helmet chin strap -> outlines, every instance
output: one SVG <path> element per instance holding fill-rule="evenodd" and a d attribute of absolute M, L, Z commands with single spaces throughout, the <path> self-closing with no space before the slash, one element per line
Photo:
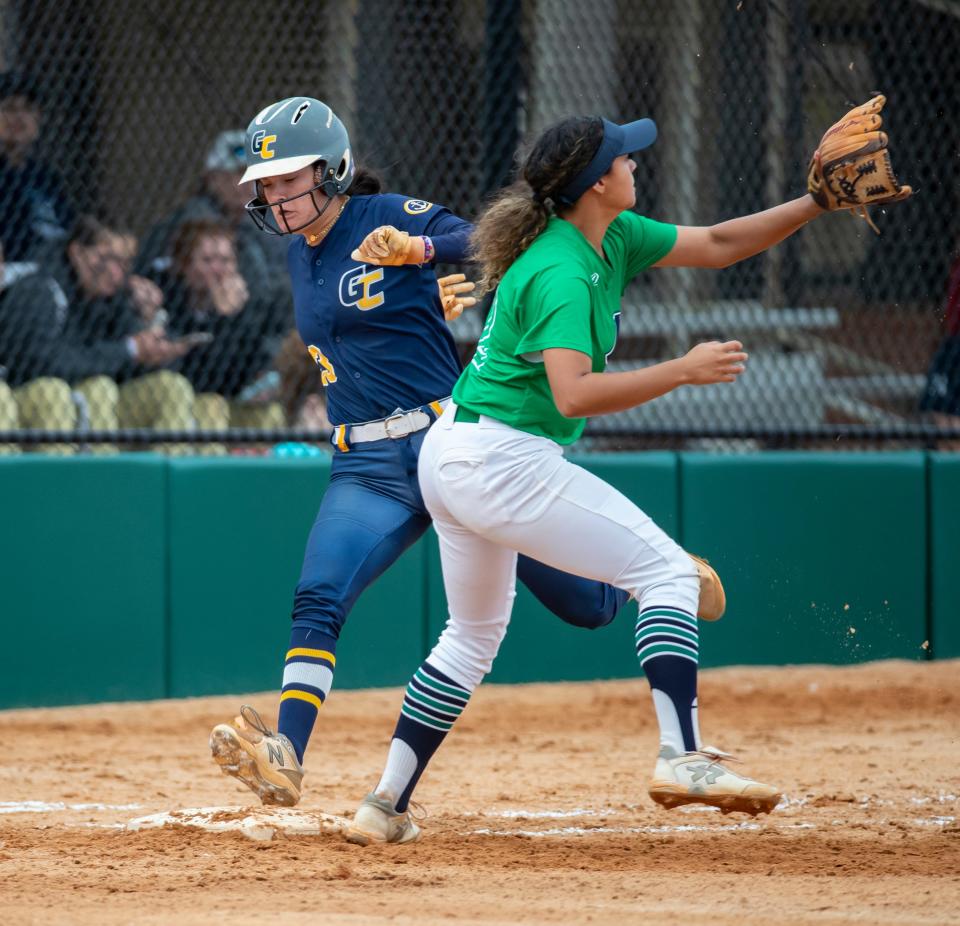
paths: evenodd
<path fill-rule="evenodd" d="M 326 201 L 322 207 L 318 205 L 314 195 L 322 184 L 296 197 L 289 199 L 277 204 L 287 234 L 291 234 L 299 232 L 313 225 L 321 219 L 333 201 L 333 197 L 328 195 Z M 299 226 L 291 228 L 284 209 L 284 204 L 295 200 L 307 195 L 309 195 L 315 210 L 315 216 L 311 218 Z"/>

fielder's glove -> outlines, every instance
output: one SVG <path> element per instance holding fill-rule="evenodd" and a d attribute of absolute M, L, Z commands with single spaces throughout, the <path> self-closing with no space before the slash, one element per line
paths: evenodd
<path fill-rule="evenodd" d="M 358 248 L 352 251 L 351 258 L 356 261 L 369 264 L 391 266 L 422 263 L 424 259 L 424 243 L 421 237 L 411 236 L 406 232 L 389 225 L 385 225 L 375 229 L 368 234 Z"/>
<path fill-rule="evenodd" d="M 473 307 L 477 301 L 475 297 L 463 295 L 474 290 L 476 284 L 467 280 L 464 274 L 458 273 L 438 278 L 437 282 L 445 318 L 449 322 L 459 317 L 465 308 Z"/>
<path fill-rule="evenodd" d="M 825 133 L 811 159 L 808 169 L 807 189 L 819 206 L 827 210 L 851 209 L 877 231 L 867 212 L 868 205 L 900 201 L 912 195 L 912 187 L 899 184 L 893 170 L 888 149 L 888 135 L 879 129 L 883 121 L 879 114 L 886 101 L 885 95 L 878 95 L 866 103 L 850 111 Z"/>

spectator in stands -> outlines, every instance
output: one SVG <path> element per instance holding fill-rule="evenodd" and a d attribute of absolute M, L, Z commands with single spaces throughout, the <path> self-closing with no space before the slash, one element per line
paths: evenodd
<path fill-rule="evenodd" d="M 162 369 L 183 357 L 193 344 L 168 338 L 162 326 L 161 292 L 150 280 L 128 276 L 135 243 L 131 235 L 89 216 L 80 217 L 65 246 L 58 249 L 35 272 L 11 285 L 0 303 L 0 364 L 7 367 L 7 378 L 15 393 L 20 427 L 67 429 L 86 426 L 95 429 L 114 429 L 118 427 L 152 427 L 162 429 L 190 429 L 193 425 L 193 392 L 188 381 L 178 373 Z"/>
<path fill-rule="evenodd" d="M 957 252 L 948 279 L 944 315 L 944 335 L 935 353 L 928 371 L 925 389 L 920 402 L 920 410 L 931 413 L 932 420 L 940 427 L 960 427 L 960 251 Z M 960 442 L 952 442 L 951 447 L 960 448 Z"/>
<path fill-rule="evenodd" d="M 286 260 L 287 240 L 262 235 L 246 216 L 245 204 L 256 195 L 251 184 L 238 185 L 245 168 L 244 148 L 246 134 L 241 130 L 232 130 L 219 133 L 206 155 L 204 173 L 198 190 L 185 203 L 154 226 L 145 237 L 135 264 L 136 272 L 153 277 L 170 270 L 173 259 L 173 241 L 177 231 L 184 222 L 196 219 L 210 219 L 226 223 L 234 232 L 237 263 L 249 289 L 256 292 L 280 291 L 290 300 Z"/>
<path fill-rule="evenodd" d="M 34 149 L 40 133 L 42 115 L 40 98 L 34 82 L 23 75 L 9 72 L 0 76 L 0 242 L 7 260 L 12 263 L 36 260 L 53 242 L 63 242 L 73 221 L 74 212 L 59 175 L 38 158 Z"/>
<path fill-rule="evenodd" d="M 189 380 L 195 392 L 194 413 L 198 428 L 222 429 L 231 426 L 271 428 L 286 425 L 282 408 L 278 401 L 244 402 L 240 395 L 254 387 L 260 377 L 270 371 L 272 358 L 282 337 L 292 324 L 287 302 L 270 298 L 266 292 L 252 292 L 239 269 L 233 227 L 214 219 L 194 219 L 182 223 L 173 238 L 171 271 L 161 280 L 171 331 L 181 337 L 210 339 L 177 362 L 176 368 Z"/>

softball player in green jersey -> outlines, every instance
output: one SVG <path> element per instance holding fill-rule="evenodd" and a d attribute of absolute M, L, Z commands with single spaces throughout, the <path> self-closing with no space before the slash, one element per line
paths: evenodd
<path fill-rule="evenodd" d="M 628 155 L 653 143 L 657 130 L 648 118 L 621 127 L 599 118 L 575 118 L 551 127 L 538 139 L 523 167 L 523 181 L 505 191 L 482 215 L 473 234 L 473 251 L 482 268 L 481 289 L 499 286 L 475 354 L 455 386 L 452 403 L 426 437 L 418 464 L 421 490 L 439 536 L 449 620 L 437 644 L 409 683 L 381 781 L 359 808 L 346 838 L 357 843 L 413 841 L 420 833 L 406 810 L 413 790 L 428 761 L 493 663 L 512 611 L 517 553 L 629 590 L 640 606 L 635 639 L 639 660 L 651 687 L 661 741 L 648 794 L 665 808 L 695 802 L 753 814 L 771 811 L 782 797 L 776 788 L 733 772 L 722 763 L 731 756 L 701 742 L 697 717 L 698 613 L 700 590 L 697 568 L 688 555 L 635 504 L 599 478 L 564 459 L 563 448 L 580 437 L 587 417 L 632 408 L 682 386 L 735 382 L 748 358 L 739 341 L 701 343 L 681 358 L 628 372 L 604 373 L 605 363 L 616 342 L 622 293 L 631 279 L 652 266 L 723 267 L 762 251 L 794 232 L 822 211 L 808 195 L 763 212 L 708 227 L 677 227 L 635 215 L 634 161 Z"/>

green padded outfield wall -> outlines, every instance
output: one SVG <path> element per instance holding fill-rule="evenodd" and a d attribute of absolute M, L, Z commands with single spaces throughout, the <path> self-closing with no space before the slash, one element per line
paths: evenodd
<path fill-rule="evenodd" d="M 250 459 L 174 459 L 170 465 L 170 694 L 176 696 L 279 689 L 289 635 L 291 607 L 306 541 L 330 475 L 329 459 Z M 361 596 L 351 614 L 337 656 L 336 686 L 343 688 L 402 684 L 421 658 L 424 641 L 424 555 L 422 543 L 410 550 Z"/>
<path fill-rule="evenodd" d="M 527 589 L 519 583 L 510 627 L 488 680 L 501 683 L 639 676 L 634 639 L 637 606 L 632 602 L 618 615 L 613 625 L 590 631 L 568 626 L 542 606 Z M 636 503 L 670 534 L 675 535 L 679 519 L 677 457 L 674 453 L 653 452 L 649 453 L 600 455 L 570 458 L 608 482 Z M 446 605 L 435 535 L 431 531 L 428 635 L 430 647 L 435 642 L 446 619 Z"/>
<path fill-rule="evenodd" d="M 3 645 L 0 649 L 0 707 L 41 706 L 114 700 L 150 699 L 164 696 L 165 611 L 167 594 L 165 504 L 166 462 L 156 455 L 128 456 L 108 458 L 0 457 L 0 509 L 4 523 L 0 535 L 0 612 L 3 618 Z"/>
<path fill-rule="evenodd" d="M 815 454 L 792 452 L 720 457 L 706 454 L 682 454 L 680 464 L 682 508 L 681 533 L 685 546 L 709 558 L 723 578 L 728 598 L 728 614 L 716 624 L 701 623 L 701 663 L 705 666 L 737 664 L 844 663 L 890 658 L 926 659 L 926 459 L 920 451 L 877 454 Z"/>
<path fill-rule="evenodd" d="M 960 572 L 960 454 L 933 453 L 929 455 L 930 479 L 930 491 L 929 496 L 931 553 L 930 557 L 932 606 L 931 610 L 933 655 L 937 658 L 960 658 L 960 584 L 957 579 Z"/>
<path fill-rule="evenodd" d="M 306 538 L 329 477 L 329 459 L 166 459 L 150 455 L 66 459 L 31 456 L 0 459 L 0 608 L 6 640 L 0 660 L 0 708 L 277 689 L 288 634 L 291 604 Z M 657 453 L 581 457 L 580 461 L 633 499 L 689 549 L 711 558 L 723 575 L 730 597 L 727 617 L 703 628 L 703 665 L 847 662 L 893 657 L 924 658 L 928 635 L 938 657 L 960 657 L 960 597 L 954 576 L 960 529 L 960 457 L 919 452 L 880 454 L 761 454 L 738 456 Z M 432 532 L 360 598 L 338 651 L 337 687 L 401 685 L 435 641 L 447 612 Z M 584 631 L 564 626 L 521 589 L 510 631 L 490 679 L 503 682 L 636 676 L 633 604 L 607 629 Z"/>

